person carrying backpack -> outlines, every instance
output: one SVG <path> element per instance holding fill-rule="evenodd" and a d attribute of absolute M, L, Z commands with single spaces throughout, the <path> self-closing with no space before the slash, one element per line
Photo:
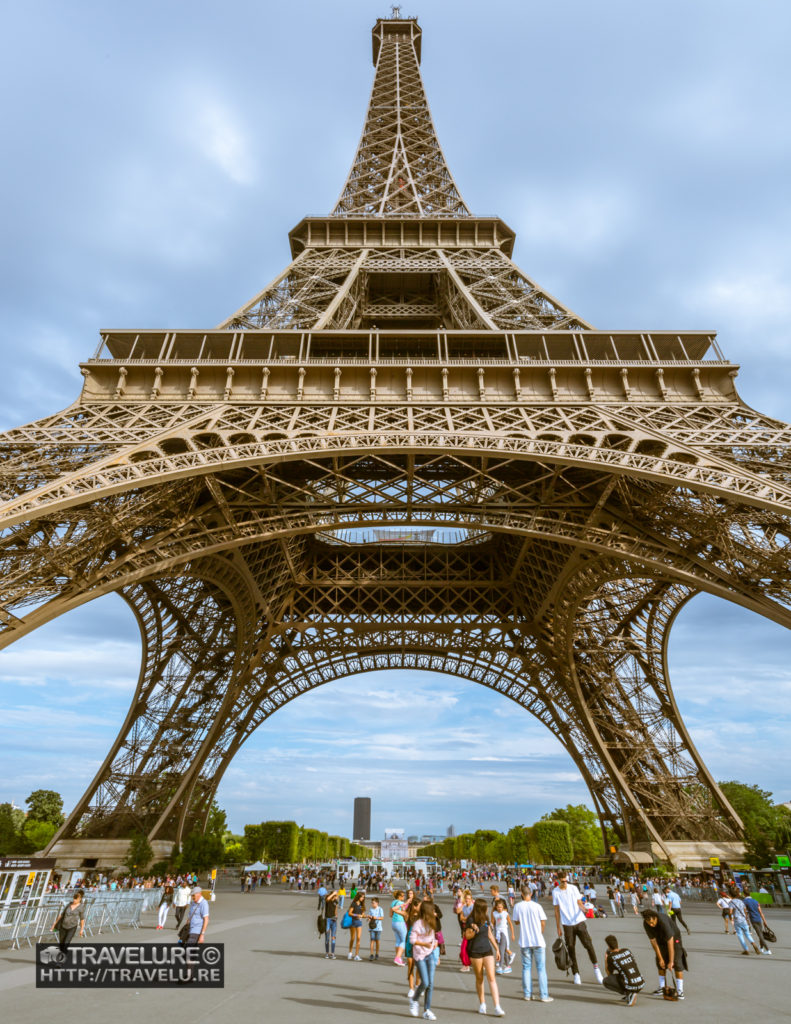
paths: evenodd
<path fill-rule="evenodd" d="M 603 982 L 604 986 L 617 994 L 630 1006 L 634 1005 L 638 992 L 643 988 L 645 983 L 631 949 L 619 947 L 617 938 L 613 935 L 607 935 L 604 940 L 608 948 L 605 957 L 605 967 L 606 975 Z"/>

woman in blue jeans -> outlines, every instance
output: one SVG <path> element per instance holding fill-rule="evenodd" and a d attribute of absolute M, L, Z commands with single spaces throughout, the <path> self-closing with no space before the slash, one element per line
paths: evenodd
<path fill-rule="evenodd" d="M 436 967 L 436 958 L 433 951 L 437 948 L 436 933 L 437 920 L 433 904 L 428 901 L 423 901 L 420 907 L 419 916 L 412 926 L 410 936 L 412 948 L 412 955 L 420 977 L 420 983 L 409 1001 L 410 1014 L 416 1018 L 419 1013 L 419 1002 L 422 994 L 424 1001 L 424 1009 L 423 1018 L 429 1020 L 437 1020 L 431 1009 L 434 975 Z"/>

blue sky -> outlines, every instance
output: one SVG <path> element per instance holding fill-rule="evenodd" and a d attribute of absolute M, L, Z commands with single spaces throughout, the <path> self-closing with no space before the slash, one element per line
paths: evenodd
<path fill-rule="evenodd" d="M 0 430 L 67 406 L 80 390 L 79 361 L 94 352 L 101 327 L 203 327 L 216 324 L 282 269 L 288 258 L 287 232 L 304 215 L 330 211 L 357 144 L 372 77 L 369 28 L 389 6 L 372 3 L 151 3 L 30 2 L 7 9 L 0 51 L 3 210 L 0 261 Z M 743 365 L 737 383 L 746 402 L 782 419 L 791 417 L 789 322 L 791 311 L 791 134 L 787 113 L 791 8 L 780 2 L 556 2 L 550 5 L 421 1 L 412 8 L 423 28 L 423 75 L 441 142 L 463 196 L 475 213 L 497 213 L 518 232 L 514 259 L 533 277 L 599 328 L 716 329 L 727 357 Z M 219 792 L 232 824 L 285 816 L 335 832 L 349 832 L 354 795 L 372 795 L 374 834 L 391 825 L 417 831 L 510 826 L 587 795 L 574 767 L 548 733 L 504 699 L 470 683 L 426 674 L 386 673 L 337 682 L 295 701 L 259 730 L 228 771 Z M 0 798 L 21 801 L 35 787 L 58 788 L 70 807 L 92 776 L 127 708 L 139 667 L 139 642 L 131 613 L 114 595 L 74 612 L 0 655 Z M 714 776 L 756 782 L 788 800 L 791 642 L 786 632 L 737 608 L 701 595 L 680 614 L 671 643 L 671 671 L 680 704 Z M 433 766 L 430 783 L 421 782 L 427 758 Z"/>

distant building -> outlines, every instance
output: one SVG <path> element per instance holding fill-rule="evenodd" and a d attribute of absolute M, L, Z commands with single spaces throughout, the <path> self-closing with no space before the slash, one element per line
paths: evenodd
<path fill-rule="evenodd" d="M 381 843 L 381 859 L 385 861 L 405 860 L 409 855 L 409 843 L 406 837 L 404 829 L 397 829 L 389 828 L 385 830 L 385 837 Z"/>
<path fill-rule="evenodd" d="M 367 797 L 357 797 L 354 801 L 353 828 L 352 837 L 353 841 L 362 840 L 367 840 L 371 838 L 371 798 Z"/>
<path fill-rule="evenodd" d="M 455 837 L 456 833 L 455 832 L 455 826 L 453 825 L 449 825 L 447 831 L 447 837 L 451 838 Z"/>

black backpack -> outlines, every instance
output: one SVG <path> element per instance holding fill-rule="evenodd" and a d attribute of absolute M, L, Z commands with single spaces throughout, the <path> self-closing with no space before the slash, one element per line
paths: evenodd
<path fill-rule="evenodd" d="M 566 943 L 562 937 L 558 937 L 553 944 L 552 949 L 555 961 L 556 967 L 560 970 L 568 973 L 570 965 L 570 959 Z"/>

